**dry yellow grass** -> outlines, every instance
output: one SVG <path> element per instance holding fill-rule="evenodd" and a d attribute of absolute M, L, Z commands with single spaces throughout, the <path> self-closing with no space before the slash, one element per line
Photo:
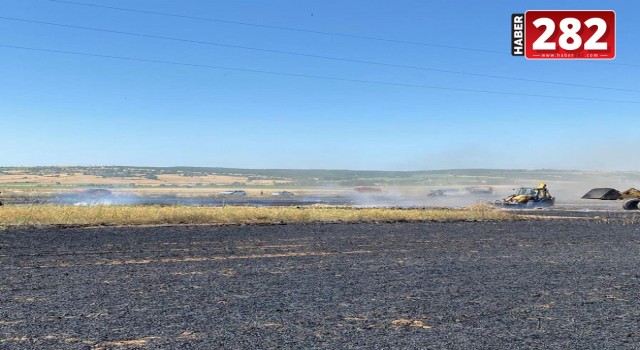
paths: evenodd
<path fill-rule="evenodd" d="M 229 207 L 151 206 L 92 206 L 88 207 L 43 205 L 41 206 L 8 206 L 0 207 L 0 226 L 73 225 L 157 225 L 192 224 L 248 224 L 285 222 L 289 223 L 322 222 L 397 221 L 453 221 L 476 220 L 506 220 L 517 219 L 518 216 L 503 211 L 492 209 L 416 209 L 363 208 L 335 207 L 330 208 L 316 207 Z"/>

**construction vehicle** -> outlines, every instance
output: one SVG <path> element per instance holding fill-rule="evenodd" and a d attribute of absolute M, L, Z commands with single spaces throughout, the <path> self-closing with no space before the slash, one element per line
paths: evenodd
<path fill-rule="evenodd" d="M 615 189 L 611 188 L 594 188 L 582 197 L 584 199 L 614 200 L 626 200 L 623 204 L 623 209 L 628 210 L 638 210 L 640 202 L 640 191 L 635 188 L 630 188 L 627 190 L 621 192 Z"/>
<path fill-rule="evenodd" d="M 583 199 L 588 199 L 611 200 L 617 200 L 622 199 L 622 194 L 618 190 L 611 188 L 594 188 L 581 197 Z"/>
<path fill-rule="evenodd" d="M 518 208 L 535 208 L 553 206 L 555 203 L 555 197 L 551 196 L 546 184 L 542 183 L 535 188 L 528 188 L 524 187 L 520 188 L 513 194 L 501 200 L 496 201 L 495 205 L 500 206 Z"/>
<path fill-rule="evenodd" d="M 623 209 L 628 210 L 639 210 L 640 198 L 633 198 L 635 199 L 630 199 L 623 203 Z"/>
<path fill-rule="evenodd" d="M 629 188 L 628 190 L 621 192 L 621 195 L 622 199 L 626 200 L 623 204 L 623 209 L 628 210 L 639 210 L 640 198 L 640 191 L 635 188 Z"/>

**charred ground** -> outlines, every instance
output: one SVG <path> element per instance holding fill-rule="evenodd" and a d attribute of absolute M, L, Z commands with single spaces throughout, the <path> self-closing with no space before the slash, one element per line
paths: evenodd
<path fill-rule="evenodd" d="M 547 220 L 537 221 L 437 223 L 276 225 L 272 226 L 89 228 L 63 229 L 10 229 L 0 232 L 0 347 L 4 349 L 153 348 L 432 348 L 530 348 L 633 349 L 640 340 L 640 271 L 640 226 L 617 220 Z"/>

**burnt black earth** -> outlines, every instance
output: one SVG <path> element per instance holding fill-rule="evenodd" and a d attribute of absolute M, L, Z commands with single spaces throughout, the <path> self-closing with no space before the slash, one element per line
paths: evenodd
<path fill-rule="evenodd" d="M 134 227 L 4 229 L 0 234 L 0 349 L 313 349 L 640 349 L 640 224 L 583 219 L 500 222 L 315 224 L 259 226 Z"/>

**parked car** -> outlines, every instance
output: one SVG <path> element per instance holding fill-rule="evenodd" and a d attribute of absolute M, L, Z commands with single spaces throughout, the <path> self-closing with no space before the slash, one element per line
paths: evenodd
<path fill-rule="evenodd" d="M 446 194 L 444 190 L 440 189 L 436 190 L 432 190 L 426 195 L 429 197 L 441 197 L 446 196 Z"/>
<path fill-rule="evenodd" d="M 471 186 L 466 188 L 466 191 L 471 194 L 490 195 L 494 193 L 494 190 L 492 186 Z"/>
<path fill-rule="evenodd" d="M 277 191 L 272 193 L 272 196 L 285 197 L 290 197 L 294 196 L 294 193 L 287 191 Z"/>
<path fill-rule="evenodd" d="M 220 196 L 246 196 L 246 191 L 242 190 L 230 190 L 228 191 L 219 192 L 218 194 Z"/>

